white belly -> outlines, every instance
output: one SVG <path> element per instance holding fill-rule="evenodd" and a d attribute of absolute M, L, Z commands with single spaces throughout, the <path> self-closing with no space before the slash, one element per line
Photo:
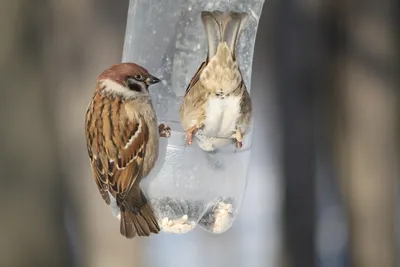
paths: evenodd
<path fill-rule="evenodd" d="M 230 96 L 223 99 L 218 98 L 214 97 L 208 101 L 206 110 L 203 134 L 207 136 L 227 138 L 231 137 L 235 130 L 238 117 L 239 117 L 240 105 L 240 96 Z"/>

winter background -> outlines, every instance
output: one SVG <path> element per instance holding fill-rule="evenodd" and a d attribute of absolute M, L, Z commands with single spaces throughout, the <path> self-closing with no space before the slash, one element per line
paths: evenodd
<path fill-rule="evenodd" d="M 279 266 L 308 267 L 375 266 L 398 267 L 398 202 L 399 44 L 399 26 L 398 2 L 393 0 L 349 1 L 318 1 L 271 0 L 265 2 L 260 16 L 261 1 L 220 1 L 225 4 L 252 9 L 259 22 L 252 64 L 251 80 L 247 75 L 254 104 L 254 128 L 246 192 L 232 229 L 223 234 L 215 236 L 198 228 L 185 235 L 166 234 L 127 241 L 119 235 L 119 224 L 104 204 L 92 180 L 84 138 L 84 115 L 97 76 L 108 66 L 121 60 L 128 48 L 125 39 L 129 1 L 89 0 L 85 1 L 15 0 L 0 2 L 0 80 L 1 152 L 0 169 L 1 175 L 0 200 L 2 212 L 0 223 L 0 266 L 105 266 L 244 267 Z M 170 47 L 147 40 L 144 44 L 157 55 L 164 67 L 155 72 L 171 83 L 162 85 L 179 91 L 168 91 L 159 100 L 159 110 L 163 109 L 169 96 L 179 94 L 198 65 L 203 47 L 198 41 L 203 33 L 199 27 L 197 32 L 185 32 L 187 26 L 179 21 L 175 31 L 182 33 Z M 143 12 L 155 12 L 161 17 L 176 16 L 190 23 L 196 8 L 207 8 L 208 2 L 172 0 L 166 1 L 140 1 Z M 145 39 L 162 31 L 155 20 L 153 25 L 147 22 L 136 26 Z M 172 53 L 182 60 L 174 61 L 163 55 Z M 173 23 L 165 28 L 175 29 Z M 242 47 L 244 53 L 252 52 Z"/>

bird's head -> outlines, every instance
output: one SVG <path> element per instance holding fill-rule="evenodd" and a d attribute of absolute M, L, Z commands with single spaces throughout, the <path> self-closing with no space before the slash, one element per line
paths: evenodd
<path fill-rule="evenodd" d="M 152 75 L 144 68 L 134 63 L 119 63 L 112 66 L 106 70 L 99 76 L 98 81 L 99 83 L 98 90 L 108 93 L 121 96 L 125 98 L 135 98 L 149 95 L 149 86 L 160 82 L 160 79 Z"/>

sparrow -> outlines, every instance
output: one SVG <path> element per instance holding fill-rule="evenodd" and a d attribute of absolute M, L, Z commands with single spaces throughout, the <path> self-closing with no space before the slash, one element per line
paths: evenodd
<path fill-rule="evenodd" d="M 157 125 L 157 119 L 152 104 L 148 87 L 161 81 L 152 75 L 144 68 L 134 63 L 122 63 L 113 65 L 104 71 L 98 78 L 92 99 L 86 111 L 85 125 L 87 149 L 91 167 L 95 182 L 102 197 L 107 204 L 114 202 L 119 207 L 120 231 L 121 235 L 130 238 L 136 236 L 148 236 L 152 233 L 157 234 L 160 230 L 160 226 L 152 208 L 146 198 L 140 187 L 140 182 L 142 178 L 147 176 L 155 164 L 158 157 L 159 145 L 159 137 L 170 137 L 170 128 L 164 124 Z"/>
<path fill-rule="evenodd" d="M 252 110 L 252 103 L 236 59 L 236 47 L 239 36 L 248 16 L 247 12 L 240 12 L 202 11 L 201 17 L 206 36 L 208 51 L 206 59 L 200 66 L 189 83 L 180 106 L 180 120 L 185 132 L 185 138 L 188 145 L 192 144 L 193 134 L 197 137 L 198 144 L 204 151 L 213 151 L 217 148 L 232 143 L 236 144 L 236 148 L 241 148 L 243 137 L 251 120 Z"/>

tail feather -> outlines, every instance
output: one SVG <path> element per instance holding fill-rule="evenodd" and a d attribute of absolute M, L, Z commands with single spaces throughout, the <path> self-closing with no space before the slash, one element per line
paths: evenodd
<path fill-rule="evenodd" d="M 136 236 L 150 236 L 151 233 L 158 234 L 161 229 L 157 221 L 157 219 L 152 208 L 148 202 L 142 191 L 140 191 L 140 197 L 137 201 L 133 201 L 129 203 L 124 203 L 121 209 L 120 234 L 128 238 L 132 238 Z M 140 205 L 136 205 L 136 203 L 140 203 Z"/>
<path fill-rule="evenodd" d="M 150 231 L 149 226 L 146 221 L 142 216 L 131 216 L 132 221 L 138 235 L 139 236 L 148 236 L 150 235 Z"/>
<path fill-rule="evenodd" d="M 130 218 L 130 211 L 121 211 L 120 230 L 121 235 L 125 236 L 125 237 L 130 239 L 136 236 L 136 232 L 133 226 L 132 220 Z"/>
<path fill-rule="evenodd" d="M 220 11 L 202 11 L 201 16 L 206 35 L 208 48 L 208 59 L 212 58 L 216 54 L 218 46 L 220 42 L 226 42 L 228 45 L 234 57 L 235 55 L 235 49 L 238 38 L 241 31 L 249 15 L 245 12 L 237 12 L 231 11 L 227 13 L 223 13 Z"/>
<path fill-rule="evenodd" d="M 242 13 L 230 11 L 232 12 L 229 12 L 228 18 L 225 25 L 223 35 L 223 40 L 227 43 L 230 48 L 232 52 L 233 56 L 235 56 L 236 45 L 238 40 L 238 38 L 245 23 L 247 21 L 248 15 L 246 12 L 240 12 Z"/>
<path fill-rule="evenodd" d="M 145 219 L 148 227 L 149 227 L 149 231 L 153 233 L 157 233 L 161 230 L 153 211 L 150 205 L 148 204 L 146 204 L 146 205 L 142 207 L 140 212 Z"/>
<path fill-rule="evenodd" d="M 219 11 L 215 11 L 211 12 L 207 11 L 203 11 L 201 14 L 201 17 L 206 36 L 208 48 L 208 59 L 212 58 L 215 54 L 219 43 L 222 39 L 223 25 L 222 23 L 223 19 L 223 13 Z"/>

